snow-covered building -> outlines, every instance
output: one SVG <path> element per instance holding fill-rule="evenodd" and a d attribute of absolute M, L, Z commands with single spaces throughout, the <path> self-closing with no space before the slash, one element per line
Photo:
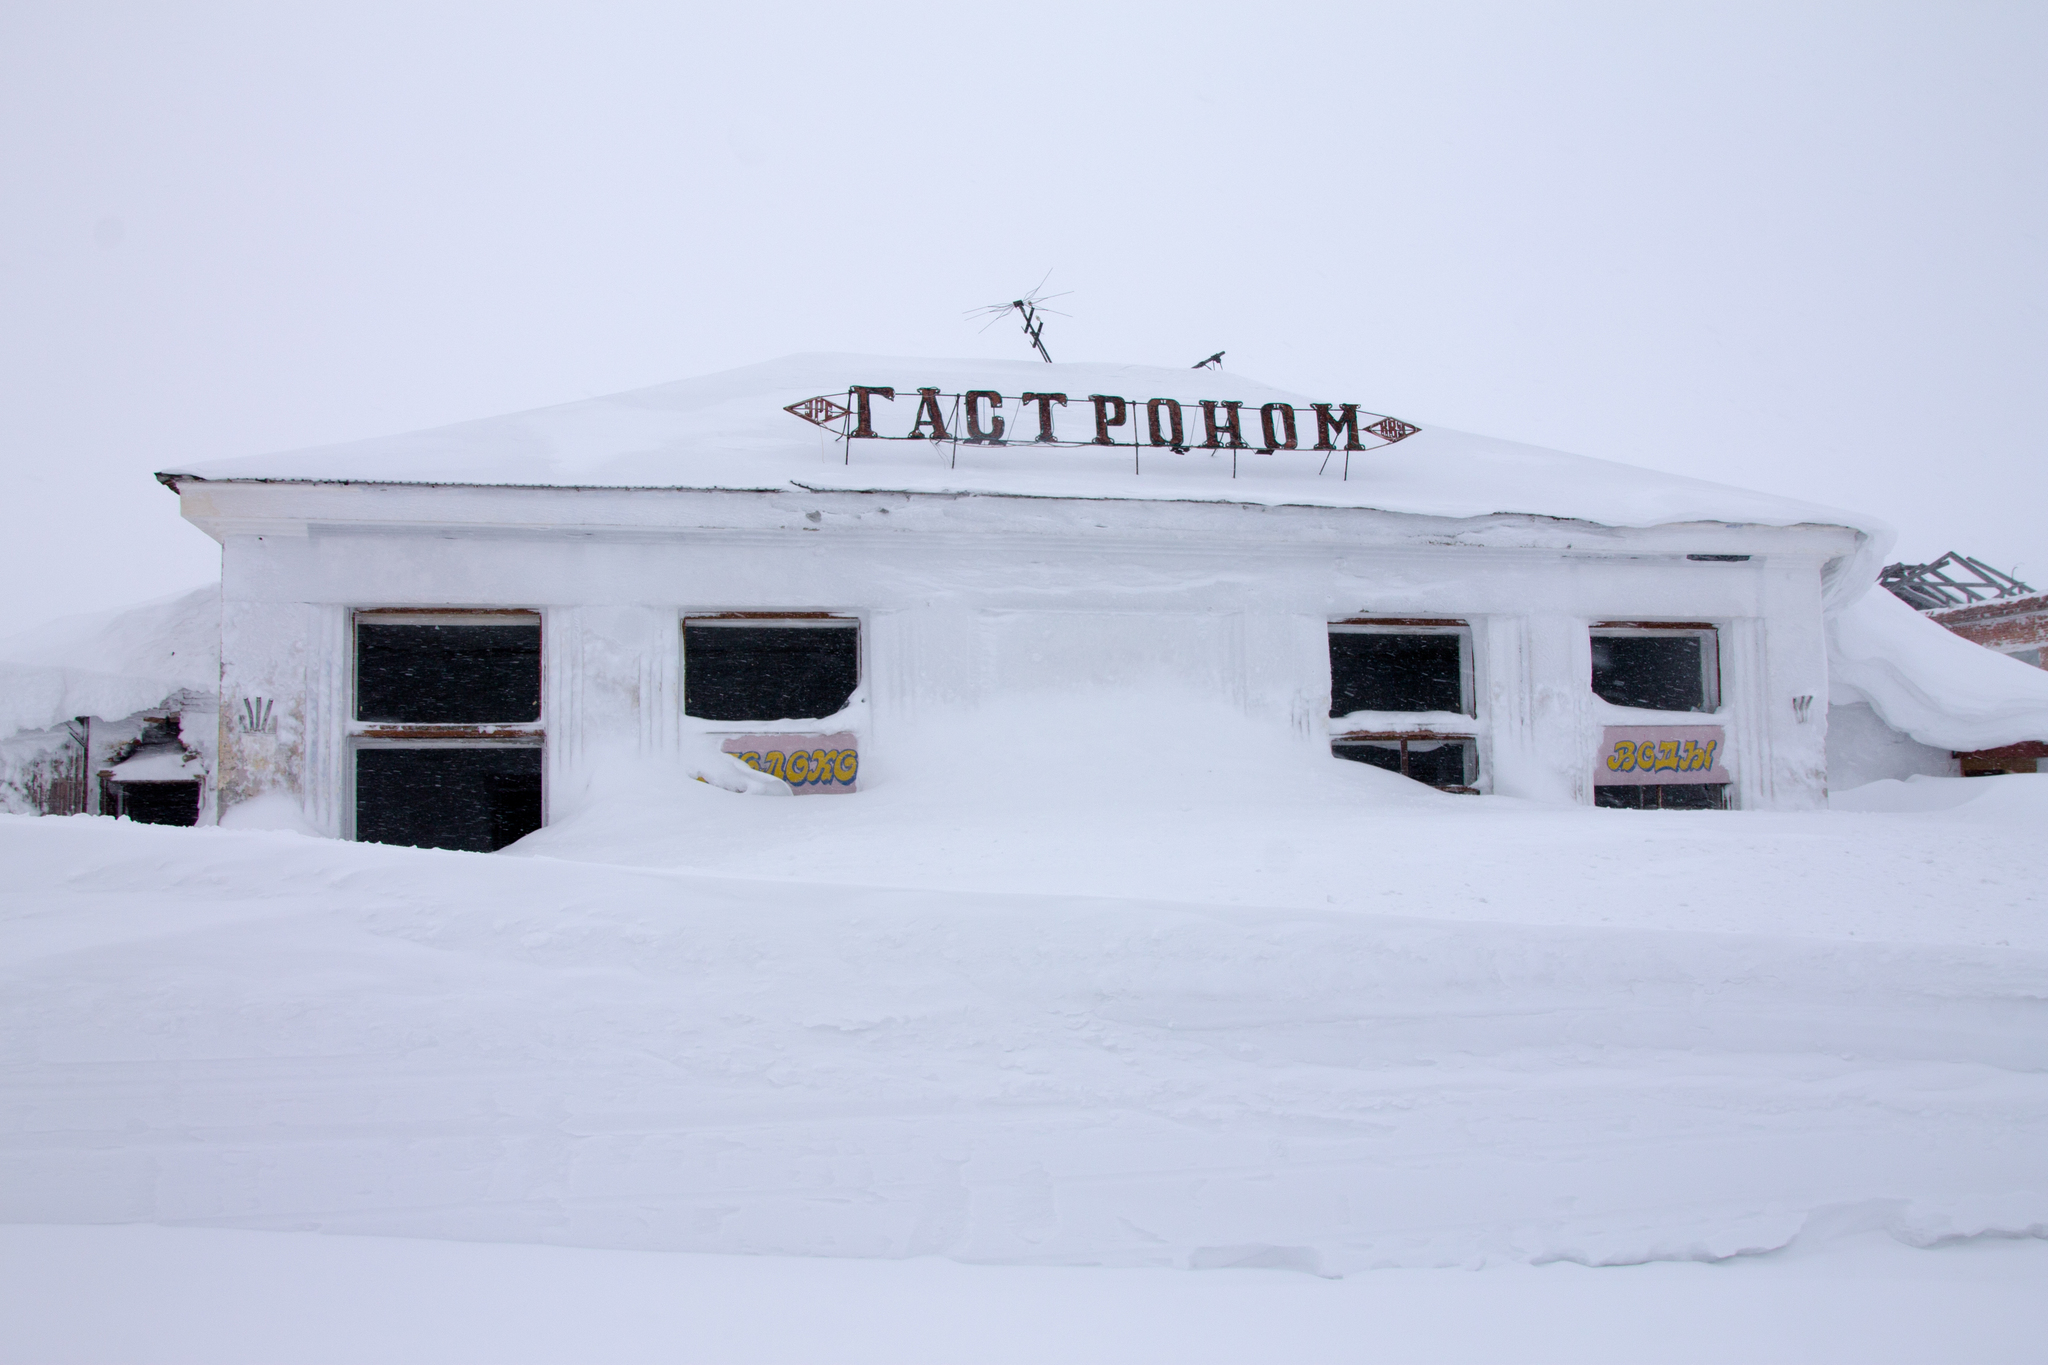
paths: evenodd
<path fill-rule="evenodd" d="M 210 586 L 121 610 L 71 618 L 0 641 L 0 811 L 23 814 L 102 814 L 164 824 L 211 824 L 219 811 L 212 780 L 216 769 L 219 611 L 219 589 Z"/>
<path fill-rule="evenodd" d="M 1854 514 L 1648 470 L 1408 423 L 1211 370 L 807 355 L 704 378 L 418 433 L 164 472 L 187 517 L 223 545 L 219 802 L 289 793 L 312 828 L 334 836 L 495 848 L 544 821 L 564 777 L 609 751 L 673 755 L 721 781 L 721 750 L 803 792 L 844 793 L 891 769 L 893 738 L 934 710 L 982 707 L 998 726 L 1005 695 L 1147 689 L 1219 697 L 1290 742 L 1389 768 L 1446 789 L 1610 805 L 1798 809 L 1824 801 L 1830 676 L 1824 615 L 1869 587 L 1889 545 L 1885 528 Z"/>
<path fill-rule="evenodd" d="M 1929 564 L 1889 564 L 1880 574 L 1880 585 L 1903 602 L 1952 633 L 2013 660 L 2038 668 L 2048 668 L 2048 595 L 1978 559 L 1951 551 Z M 1989 748 L 1954 753 L 1960 776 L 2037 772 L 2041 760 L 2048 757 L 2048 734 L 2037 729 L 2030 737 Z"/>

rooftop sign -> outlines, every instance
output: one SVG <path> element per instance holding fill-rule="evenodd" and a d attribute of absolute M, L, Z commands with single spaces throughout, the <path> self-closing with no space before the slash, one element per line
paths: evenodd
<path fill-rule="evenodd" d="M 1362 411 L 1358 404 L 1312 403 L 1305 414 L 1288 402 L 1266 402 L 1249 414 L 1243 401 L 1204 399 L 1185 404 L 1173 398 L 1132 399 L 1094 393 L 1071 403 L 1066 393 L 1032 392 L 1010 395 L 986 389 L 947 394 L 936 388 L 915 389 L 914 411 L 880 406 L 898 402 L 894 387 L 854 385 L 842 395 L 819 396 L 786 406 L 785 410 L 850 442 L 857 440 L 925 441 L 980 446 L 1027 445 L 1128 447 L 1136 454 L 1149 447 L 1184 455 L 1193 450 L 1233 453 L 1244 451 L 1263 455 L 1305 449 L 1324 453 L 1324 470 L 1333 454 L 1344 453 L 1344 477 L 1348 477 L 1348 455 L 1390 445 L 1417 433 L 1418 427 L 1387 415 Z M 876 429 L 892 417 L 912 416 L 910 429 L 900 435 Z"/>

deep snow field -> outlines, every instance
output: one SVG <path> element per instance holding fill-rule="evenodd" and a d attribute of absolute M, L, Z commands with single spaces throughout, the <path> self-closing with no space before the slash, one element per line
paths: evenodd
<path fill-rule="evenodd" d="M 1184 1271 L 964 1265 L 942 1261 L 715 1256 L 184 1228 L 0 1227 L 6 1360 L 71 1365 L 526 1365 L 543 1362 L 645 1362 L 649 1365 L 1109 1365 L 1342 1362 L 1444 1365 L 1634 1365 L 1826 1365 L 1874 1362 L 2018 1362 L 2038 1360 L 2048 1242 L 1990 1240 L 1919 1252 L 1877 1233 L 1843 1236 L 1759 1257 L 1590 1269 L 1568 1263 L 1467 1270 L 1383 1270 L 1332 1280 L 1274 1271 L 1195 1275 Z"/>
<path fill-rule="evenodd" d="M 1146 771 L 1117 750 L 1035 781 L 935 731 L 923 759 L 962 752 L 956 784 L 877 775 L 860 796 L 764 799 L 613 763 L 548 828 L 498 856 L 342 844 L 275 829 L 176 830 L 89 818 L 0 817 L 0 1223 L 0 1259 L 0 1360 L 349 1360 L 1084 1361 L 2027 1358 L 2048 1303 L 2048 776 L 1875 783 L 1810 814 L 1593 811 L 1439 794 L 1358 764 L 1257 765 L 1229 738 Z"/>

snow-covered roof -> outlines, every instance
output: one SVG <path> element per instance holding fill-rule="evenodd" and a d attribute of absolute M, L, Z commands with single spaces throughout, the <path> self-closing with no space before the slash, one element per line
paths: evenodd
<path fill-rule="evenodd" d="M 1225 371 L 1118 365 L 803 354 L 694 379 L 406 434 L 192 466 L 174 474 L 211 480 L 721 489 L 814 489 L 1195 500 L 1365 508 L 1451 518 L 1524 513 L 1627 527 L 1692 522 L 1851 526 L 1888 545 L 1889 529 L 1869 516 L 1730 486 L 1442 428 L 1409 414 L 1395 414 L 1422 428 L 1406 439 L 1348 456 L 1316 452 L 1313 402 L 1370 404 L 1363 393 L 1300 395 Z M 1006 394 L 1007 445 L 895 440 L 841 440 L 784 409 L 819 395 L 843 402 L 854 385 L 894 387 L 896 401 L 874 400 L 875 430 L 885 436 L 905 436 L 917 415 L 920 387 L 954 395 L 980 388 Z M 1265 454 L 1202 450 L 1201 399 L 1242 400 L 1245 438 L 1259 445 L 1259 405 L 1288 402 L 1299 412 L 1299 449 Z M 1119 395 L 1131 404 L 1119 447 L 1038 445 L 1036 407 L 1019 409 L 1021 393 L 1066 393 L 1068 405 L 1052 408 L 1061 440 L 1087 441 L 1096 434 L 1092 394 Z M 1184 406 L 1187 453 L 1128 443 L 1147 438 L 1145 401 L 1174 398 Z"/>
<path fill-rule="evenodd" d="M 1888 726 L 1939 749 L 1970 751 L 2048 739 L 2048 671 L 2005 656 L 1955 634 L 1886 591 L 1868 592 L 1829 621 L 1831 683 L 1835 702 L 1867 701 Z"/>
<path fill-rule="evenodd" d="M 68 617 L 0 640 L 0 736 L 52 727 L 83 714 L 113 720 L 160 704 L 180 690 L 211 692 L 219 687 L 220 590 L 218 583 L 125 608 Z"/>

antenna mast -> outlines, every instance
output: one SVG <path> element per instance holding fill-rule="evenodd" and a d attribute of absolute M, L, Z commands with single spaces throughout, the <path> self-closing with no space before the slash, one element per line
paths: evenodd
<path fill-rule="evenodd" d="M 1021 314 L 1023 330 L 1036 350 L 1047 363 L 1052 363 L 1052 358 L 1042 340 L 1043 322 L 1038 319 L 1036 313 L 1036 300 L 1020 299 L 1012 302 L 1011 306 Z"/>
<path fill-rule="evenodd" d="M 1065 316 L 1042 306 L 1048 299 L 1062 297 L 1071 290 L 1049 296 L 1040 293 L 1049 275 L 1038 286 L 1021 298 L 971 311 L 969 316 L 981 315 L 991 317 L 989 325 L 1013 312 L 1020 315 L 1024 333 L 1040 357 L 1047 363 L 1054 362 L 1042 338 L 1044 324 L 1041 313 Z"/>

